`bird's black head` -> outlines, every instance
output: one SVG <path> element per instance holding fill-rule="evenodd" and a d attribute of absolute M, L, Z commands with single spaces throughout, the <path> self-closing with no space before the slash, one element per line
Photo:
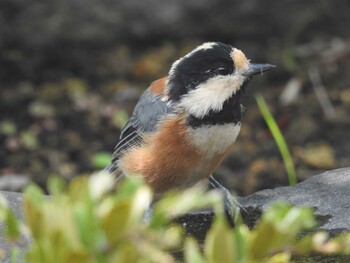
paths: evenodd
<path fill-rule="evenodd" d="M 185 94 L 189 91 L 196 88 L 200 84 L 205 82 L 209 79 L 218 75 L 225 75 L 232 74 L 234 67 L 231 55 L 232 47 L 228 45 L 220 43 L 205 43 L 178 60 L 173 64 L 169 74 L 169 81 L 171 85 L 169 92 L 170 96 L 173 101 L 177 101 Z"/>
<path fill-rule="evenodd" d="M 241 112 L 240 100 L 242 92 L 246 85 L 253 75 L 264 72 L 275 66 L 267 64 L 251 64 L 243 52 L 229 45 L 217 42 L 210 42 L 202 44 L 186 55 L 175 62 L 170 69 L 167 87 L 167 93 L 169 100 L 182 109 L 192 118 L 202 120 L 211 115 L 220 115 L 224 107 L 232 109 L 231 104 L 236 104 Z"/>

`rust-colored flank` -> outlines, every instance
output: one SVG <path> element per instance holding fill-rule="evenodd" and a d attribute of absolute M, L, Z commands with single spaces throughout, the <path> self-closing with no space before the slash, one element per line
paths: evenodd
<path fill-rule="evenodd" d="M 226 153 L 221 154 L 215 158 L 208 160 L 204 157 L 203 153 L 198 152 L 195 147 L 188 142 L 187 133 L 187 128 L 185 125 L 184 117 L 180 118 L 173 116 L 162 122 L 159 127 L 158 131 L 154 134 L 145 136 L 143 145 L 131 149 L 121 158 L 120 163 L 122 169 L 128 174 L 141 174 L 150 185 L 156 193 L 162 193 L 172 188 L 179 188 L 188 187 L 192 185 L 200 179 L 208 178 L 211 174 L 213 170 L 219 166 Z"/>

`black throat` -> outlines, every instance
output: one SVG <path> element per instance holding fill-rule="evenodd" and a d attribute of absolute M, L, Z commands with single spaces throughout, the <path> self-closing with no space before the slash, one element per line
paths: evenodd
<path fill-rule="evenodd" d="M 222 110 L 217 112 L 210 110 L 208 114 L 202 118 L 198 118 L 192 115 L 187 117 L 187 124 L 193 128 L 197 128 L 206 125 L 222 125 L 231 123 L 236 124 L 241 123 L 243 114 L 243 107 L 241 103 L 242 99 L 242 95 L 243 91 L 241 90 L 234 95 L 224 103 Z"/>

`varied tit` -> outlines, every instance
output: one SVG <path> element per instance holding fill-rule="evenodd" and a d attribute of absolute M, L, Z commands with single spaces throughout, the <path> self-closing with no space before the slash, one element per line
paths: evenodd
<path fill-rule="evenodd" d="M 243 111 L 242 99 L 249 81 L 254 75 L 265 72 L 275 66 L 268 64 L 251 64 L 242 51 L 229 45 L 217 42 L 211 42 L 202 44 L 186 55 L 173 63 L 167 76 L 153 82 L 150 86 L 142 95 L 134 110 L 133 114 L 122 131 L 120 138 L 114 150 L 112 162 L 105 170 L 119 177 L 134 174 L 141 174 L 157 195 L 174 188 L 180 189 L 189 187 L 201 180 L 209 178 L 211 185 L 222 190 L 228 199 L 229 192 L 224 188 L 212 177 L 212 173 L 216 170 L 233 145 L 240 130 Z"/>

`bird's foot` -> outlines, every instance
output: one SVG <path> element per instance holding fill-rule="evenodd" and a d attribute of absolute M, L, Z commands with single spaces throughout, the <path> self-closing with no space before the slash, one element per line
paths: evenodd
<path fill-rule="evenodd" d="M 232 196 L 228 189 L 227 189 L 223 186 L 212 176 L 209 177 L 210 186 L 215 189 L 219 190 L 222 194 L 223 195 L 224 207 L 227 218 L 230 225 L 234 226 L 238 216 L 240 213 L 241 207 L 237 200 Z"/>

